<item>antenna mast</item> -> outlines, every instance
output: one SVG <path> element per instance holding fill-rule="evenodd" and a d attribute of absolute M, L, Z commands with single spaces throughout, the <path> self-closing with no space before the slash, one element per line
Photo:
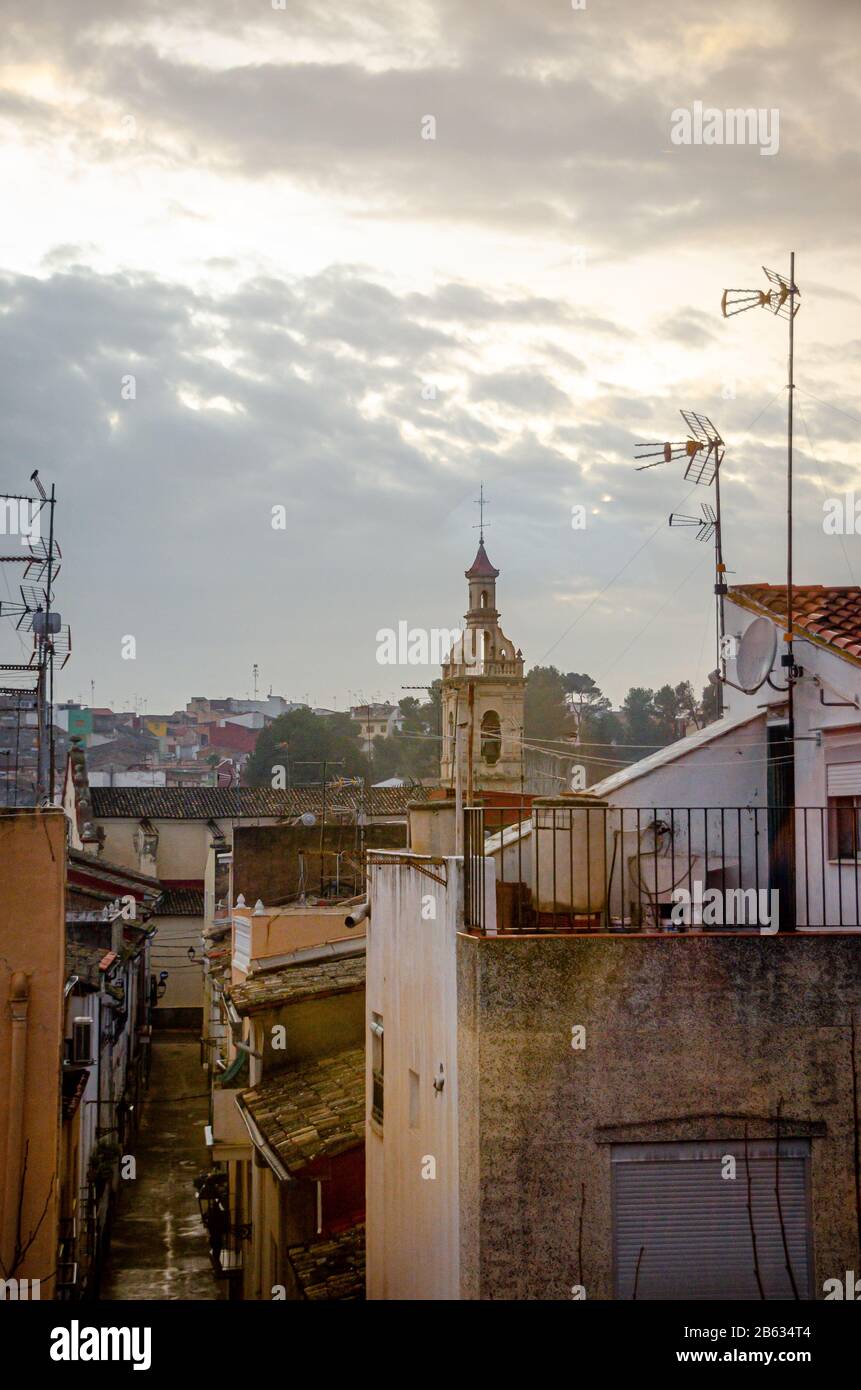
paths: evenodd
<path fill-rule="evenodd" d="M 0 563 L 24 565 L 19 591 L 22 601 L 0 601 L 0 615 L 15 620 L 15 630 L 32 632 L 33 646 L 28 663 L 0 663 L 0 672 L 5 673 L 5 682 L 0 688 L 0 695 L 11 699 L 11 708 L 17 712 L 14 798 L 17 806 L 21 766 L 20 731 L 22 712 L 36 712 L 36 731 L 33 788 L 36 804 L 53 803 L 56 776 L 53 716 L 55 662 L 59 657 L 61 670 L 71 655 L 70 629 L 62 624 L 60 614 L 53 609 L 54 583 L 60 570 L 61 552 L 55 537 L 56 486 L 47 494 L 36 471 L 30 476 L 37 495 L 0 494 L 0 503 L 4 504 L 7 519 L 12 520 L 18 503 L 18 533 L 27 553 L 20 555 L 0 554 Z M 47 511 L 49 537 L 43 538 L 41 516 Z M 9 801 L 9 773 L 7 764 L 6 805 Z"/>
<path fill-rule="evenodd" d="M 725 452 L 725 444 L 718 430 L 708 417 L 693 411 L 680 410 L 688 431 L 687 439 L 679 442 L 647 443 L 638 445 L 635 456 L 639 463 L 638 472 L 680 458 L 687 458 L 684 479 L 704 486 L 715 485 L 715 509 L 708 504 L 701 504 L 702 519 L 672 513 L 669 519 L 670 526 L 698 526 L 697 540 L 706 541 L 714 536 L 715 546 L 716 645 L 718 670 L 725 676 L 724 635 L 725 631 L 724 598 L 727 593 L 726 568 L 723 557 L 720 482 L 720 468 Z M 722 683 L 717 688 L 718 718 L 724 713 Z"/>

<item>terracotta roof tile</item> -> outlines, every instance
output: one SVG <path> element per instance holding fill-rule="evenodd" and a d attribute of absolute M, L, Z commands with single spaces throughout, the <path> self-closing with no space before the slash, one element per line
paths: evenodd
<path fill-rule="evenodd" d="M 793 629 L 796 635 L 806 635 L 857 659 L 861 659 L 861 586 L 794 585 L 793 590 Z M 785 623 L 787 610 L 785 586 L 765 584 L 730 585 L 729 595 L 731 599 L 740 601 L 743 606 L 760 611 Z"/>
<path fill-rule="evenodd" d="M 289 817 L 310 811 L 322 814 L 322 789 L 318 786 L 278 790 L 262 787 L 221 788 L 220 787 L 177 787 L 111 788 L 90 788 L 94 819 L 133 818 L 192 820 Z M 427 799 L 428 788 L 418 787 L 376 788 L 365 792 L 365 809 L 370 816 L 405 816 L 408 802 Z M 326 798 L 327 809 L 333 813 L 340 808 L 355 812 L 361 804 L 361 789 L 354 786 L 340 788 L 329 785 Z"/>
<path fill-rule="evenodd" d="M 332 958 L 310 965 L 295 965 L 279 970 L 257 972 L 234 986 L 228 992 L 238 1012 L 244 1014 L 319 997 L 354 991 L 363 988 L 365 981 L 365 954 L 361 953 L 353 956 Z"/>
<path fill-rule="evenodd" d="M 318 1157 L 330 1157 L 358 1146 L 363 1142 L 365 1105 L 365 1055 L 363 1049 L 357 1048 L 334 1056 L 307 1062 L 277 1075 L 242 1094 L 242 1105 L 248 1110 L 266 1142 L 278 1153 L 289 1173 L 296 1174 Z"/>
<path fill-rule="evenodd" d="M 204 893 L 203 889 L 185 888 L 176 888 L 166 887 L 156 909 L 155 915 L 159 917 L 187 916 L 198 917 L 204 917 Z"/>
<path fill-rule="evenodd" d="M 365 1225 L 360 1223 L 327 1239 L 288 1248 L 288 1258 L 294 1270 L 301 1295 L 308 1300 L 363 1300 L 365 1296 Z"/>

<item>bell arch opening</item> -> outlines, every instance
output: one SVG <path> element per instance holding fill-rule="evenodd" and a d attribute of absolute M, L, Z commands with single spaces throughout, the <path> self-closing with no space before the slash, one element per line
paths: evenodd
<path fill-rule="evenodd" d="M 490 710 L 486 712 L 482 718 L 480 727 L 481 749 L 481 758 L 487 764 L 492 766 L 498 761 L 501 751 L 501 728 L 499 716 L 495 711 Z"/>

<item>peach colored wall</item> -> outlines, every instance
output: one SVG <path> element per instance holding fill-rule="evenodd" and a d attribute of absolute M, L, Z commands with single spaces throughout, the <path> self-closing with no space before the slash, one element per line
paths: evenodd
<path fill-rule="evenodd" d="M 53 1298 L 57 1247 L 60 1149 L 60 1083 L 63 1029 L 62 1003 L 65 965 L 65 815 L 61 809 L 0 811 L 0 1107 L 0 1254 L 7 1272 L 11 1263 L 20 1183 L 14 1169 L 22 1167 L 25 1147 L 27 1164 L 22 1220 L 24 1234 L 37 1226 L 47 1198 L 46 1213 L 35 1240 L 14 1277 L 42 1280 L 41 1298 Z M 14 976 L 25 974 L 30 991 L 25 1020 L 18 1027 L 23 1088 L 16 1084 L 13 1009 L 10 1005 Z"/>
<path fill-rule="evenodd" d="M 347 939 L 362 940 L 365 934 L 365 922 L 352 929 L 347 929 L 344 924 L 346 909 L 342 906 L 338 908 L 317 909 L 305 908 L 301 910 L 251 916 L 252 932 L 251 955 L 252 959 L 284 954 L 304 948 Z"/>
<path fill-rule="evenodd" d="M 305 949 L 345 941 L 364 941 L 366 921 L 349 930 L 343 923 L 348 910 L 342 905 L 336 908 L 304 908 L 286 911 L 275 911 L 256 914 L 248 909 L 234 909 L 232 941 L 235 948 L 237 921 L 251 926 L 250 962 L 291 953 Z M 232 971 L 233 982 L 245 978 L 245 973 L 234 965 Z"/>

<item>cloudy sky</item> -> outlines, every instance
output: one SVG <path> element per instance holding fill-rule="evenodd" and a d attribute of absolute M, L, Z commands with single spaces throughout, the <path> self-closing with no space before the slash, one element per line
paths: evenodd
<path fill-rule="evenodd" d="M 263 0 L 0 0 L 0 403 L 3 419 L 0 488 L 20 491 L 33 468 L 59 489 L 58 531 L 65 559 L 57 595 L 75 645 L 57 695 L 119 706 L 171 711 L 196 694 L 248 694 L 256 661 L 262 689 L 332 707 L 428 681 L 436 670 L 376 664 L 378 628 L 456 626 L 463 612 L 480 480 L 489 496 L 487 549 L 498 568 L 503 625 L 528 660 L 591 673 L 616 702 L 630 685 L 704 678 L 714 663 L 710 549 L 666 525 L 670 510 L 696 511 L 711 495 L 684 482 L 680 465 L 636 473 L 635 441 L 680 437 L 680 406 L 711 414 L 729 443 L 724 465 L 725 555 L 735 583 L 783 578 L 786 324 L 760 311 L 723 321 L 722 288 L 762 286 L 762 264 L 786 268 L 790 248 L 798 254 L 796 580 L 845 584 L 861 580 L 861 541 L 823 535 L 823 499 L 859 486 L 859 10 L 856 0 L 644 4 L 634 0 L 371 0 L 349 5 Z M 672 112 L 695 106 L 778 111 L 779 148 L 673 143 Z M 15 661 L 16 636 L 2 624 L 0 649 Z M 586 529 L 571 529 L 573 506 L 586 507 Z M 136 637 L 136 659 L 122 659 L 125 636 Z"/>

